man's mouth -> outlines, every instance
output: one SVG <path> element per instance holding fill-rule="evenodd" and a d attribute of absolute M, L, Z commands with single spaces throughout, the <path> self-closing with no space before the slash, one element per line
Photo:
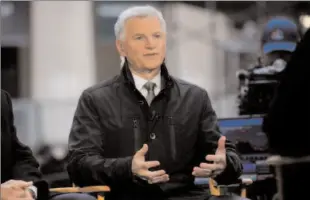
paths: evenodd
<path fill-rule="evenodd" d="M 157 53 L 147 53 L 149 54 L 144 54 L 144 56 L 155 56 L 159 54 Z"/>

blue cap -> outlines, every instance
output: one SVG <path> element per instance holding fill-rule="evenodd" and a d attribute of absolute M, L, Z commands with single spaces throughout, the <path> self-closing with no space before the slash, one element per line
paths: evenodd
<path fill-rule="evenodd" d="M 262 39 L 262 43 L 263 53 L 266 54 L 276 51 L 285 51 L 292 52 L 295 50 L 297 43 L 299 39 L 299 34 L 298 27 L 295 22 L 287 18 L 281 17 L 277 17 L 272 19 L 267 22 L 264 28 Z"/>

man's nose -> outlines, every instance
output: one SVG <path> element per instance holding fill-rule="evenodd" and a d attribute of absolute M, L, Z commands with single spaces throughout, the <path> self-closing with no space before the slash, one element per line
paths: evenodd
<path fill-rule="evenodd" d="M 151 38 L 147 38 L 145 45 L 146 48 L 149 49 L 154 49 L 156 46 L 155 40 Z"/>

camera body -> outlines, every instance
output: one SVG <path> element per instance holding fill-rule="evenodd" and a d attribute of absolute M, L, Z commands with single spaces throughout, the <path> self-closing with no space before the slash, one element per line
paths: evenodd
<path fill-rule="evenodd" d="M 239 70 L 236 75 L 239 80 L 239 85 L 238 90 L 239 92 L 238 97 L 238 101 L 239 115 L 244 115 L 265 114 L 273 97 L 275 90 L 280 80 L 282 72 L 285 69 L 286 63 L 283 59 L 276 59 L 271 66 L 267 66 L 257 65 L 247 70 Z"/>

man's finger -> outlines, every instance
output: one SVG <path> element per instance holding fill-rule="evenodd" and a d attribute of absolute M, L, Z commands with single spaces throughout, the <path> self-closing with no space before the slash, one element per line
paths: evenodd
<path fill-rule="evenodd" d="M 21 189 L 14 189 L 12 193 L 13 195 L 13 196 L 21 198 L 26 198 L 26 195 L 25 190 Z"/>
<path fill-rule="evenodd" d="M 219 162 L 223 162 L 225 160 L 225 156 L 227 155 L 207 155 L 206 158 L 207 161 L 210 161 L 218 163 Z"/>
<path fill-rule="evenodd" d="M 222 170 L 216 170 L 214 171 L 213 171 L 211 175 L 209 176 L 213 178 L 214 178 L 219 175 L 224 171 Z"/>
<path fill-rule="evenodd" d="M 211 173 L 212 175 L 212 170 L 199 168 L 200 167 L 194 167 L 192 174 L 193 176 L 200 177 L 210 177 Z"/>
<path fill-rule="evenodd" d="M 160 162 L 158 161 L 148 161 L 146 162 L 145 163 L 145 168 L 149 169 L 150 168 L 156 167 L 160 165 Z"/>
<path fill-rule="evenodd" d="M 32 183 L 34 182 L 27 182 L 19 180 L 11 180 L 9 183 L 12 188 L 26 188 L 34 184 Z"/>
<path fill-rule="evenodd" d="M 204 170 L 200 168 L 197 168 L 193 170 L 192 175 L 196 177 L 198 177 L 207 178 L 211 176 L 212 172 L 213 171 L 210 171 Z"/>
<path fill-rule="evenodd" d="M 225 145 L 226 141 L 226 137 L 225 136 L 221 136 L 219 140 L 218 141 L 218 146 L 217 151 L 218 153 L 222 153 L 226 151 Z"/>
<path fill-rule="evenodd" d="M 158 176 L 151 179 L 150 179 L 149 183 L 152 184 L 161 183 L 169 181 L 169 175 L 167 174 L 163 174 L 165 175 Z"/>
<path fill-rule="evenodd" d="M 27 198 L 33 198 L 33 197 L 30 191 L 28 190 L 30 189 L 26 189 L 25 193 L 27 194 L 25 194 Z"/>
<path fill-rule="evenodd" d="M 224 171 L 222 170 L 215 170 L 214 172 L 213 170 L 213 175 L 216 176 L 222 173 Z"/>
<path fill-rule="evenodd" d="M 145 156 L 148 151 L 148 145 L 146 144 L 144 144 L 142 148 L 136 152 L 136 155 L 143 156 Z"/>
<path fill-rule="evenodd" d="M 31 197 L 24 197 L 26 198 L 21 197 L 17 197 L 11 200 L 35 200 Z"/>
<path fill-rule="evenodd" d="M 218 170 L 222 170 L 224 168 L 223 165 L 214 163 L 215 164 L 201 163 L 199 167 L 202 169 L 207 170 L 205 169 L 213 171 Z"/>
<path fill-rule="evenodd" d="M 149 171 L 147 175 L 149 179 L 150 179 L 160 176 L 164 175 L 167 173 L 163 170 L 159 170 L 157 171 Z"/>

